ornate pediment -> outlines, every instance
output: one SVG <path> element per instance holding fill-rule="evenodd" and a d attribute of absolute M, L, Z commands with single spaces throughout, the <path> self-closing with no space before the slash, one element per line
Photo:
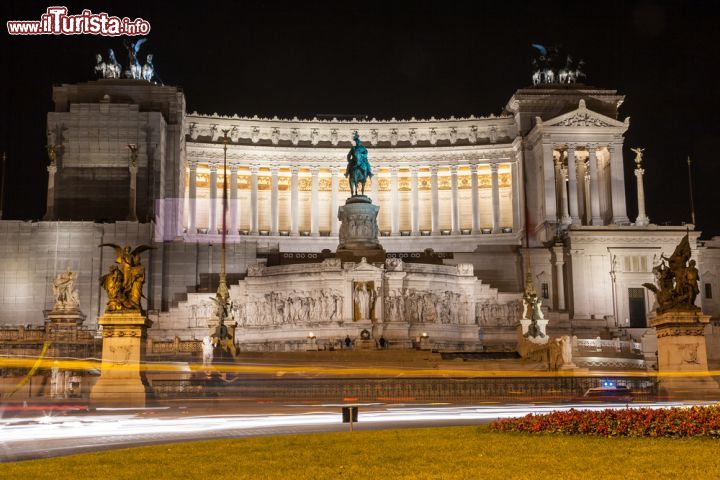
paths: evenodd
<path fill-rule="evenodd" d="M 622 127 L 627 128 L 629 125 L 629 118 L 622 122 L 590 110 L 586 106 L 585 101 L 580 99 L 578 109 L 564 114 L 549 120 L 543 122 L 538 116 L 537 123 L 548 127 L 598 127 L 602 128 L 611 127 Z"/>

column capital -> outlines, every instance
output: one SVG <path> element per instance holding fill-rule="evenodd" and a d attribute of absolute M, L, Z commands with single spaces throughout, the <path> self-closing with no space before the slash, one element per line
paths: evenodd
<path fill-rule="evenodd" d="M 279 173 L 279 169 L 281 169 L 277 166 L 270 166 L 270 171 L 272 176 L 277 176 Z"/>
<path fill-rule="evenodd" d="M 259 171 L 259 166 L 257 165 L 250 165 L 250 167 L 249 168 L 252 175 L 257 175 Z"/>
<path fill-rule="evenodd" d="M 199 162 L 195 159 L 188 159 L 187 162 L 188 166 L 190 170 L 196 170 Z"/>
<path fill-rule="evenodd" d="M 439 168 L 439 167 L 435 165 L 431 165 L 429 168 L 430 172 L 432 176 L 437 176 Z"/>
<path fill-rule="evenodd" d="M 456 165 L 450 165 L 449 167 L 451 175 L 457 175 L 458 170 L 458 166 Z"/>
<path fill-rule="evenodd" d="M 399 167 L 396 165 L 392 165 L 388 167 L 392 176 L 397 176 L 399 171 Z"/>
<path fill-rule="evenodd" d="M 231 173 L 237 173 L 239 169 L 239 164 L 235 163 L 230 163 L 229 166 Z"/>
<path fill-rule="evenodd" d="M 137 174 L 138 169 L 137 165 L 132 165 L 132 164 L 128 166 L 130 173 L 134 175 Z M 52 167 L 55 168 L 57 167 Z"/>
<path fill-rule="evenodd" d="M 472 174 L 477 174 L 478 170 L 478 164 L 476 163 L 472 163 L 469 165 Z"/>
<path fill-rule="evenodd" d="M 490 166 L 492 174 L 497 173 L 499 165 L 499 162 L 495 160 L 494 160 L 489 164 Z"/>
<path fill-rule="evenodd" d="M 319 174 L 320 168 L 318 165 L 311 165 L 309 168 L 310 172 L 312 176 L 316 176 Z"/>
<path fill-rule="evenodd" d="M 636 176 L 640 177 L 641 176 L 644 174 L 644 169 L 642 168 L 636 168 L 634 171 Z"/>
<path fill-rule="evenodd" d="M 211 172 L 217 172 L 219 165 L 219 163 L 215 162 L 210 162 L 209 164 L 209 168 Z"/>
<path fill-rule="evenodd" d="M 47 170 L 49 174 L 54 175 L 57 171 L 57 167 L 55 164 L 51 164 L 47 166 Z"/>
<path fill-rule="evenodd" d="M 416 175 L 419 173 L 420 166 L 416 165 L 411 165 L 410 167 L 409 165 L 409 169 L 411 173 L 411 174 Z"/>
<path fill-rule="evenodd" d="M 331 167 L 330 168 L 330 172 L 332 177 L 337 177 L 339 176 L 340 168 L 342 168 L 337 166 L 333 166 Z"/>
<path fill-rule="evenodd" d="M 566 146 L 567 150 L 570 151 L 570 150 L 574 151 L 576 149 L 577 145 L 576 143 L 568 143 Z"/>
<path fill-rule="evenodd" d="M 290 168 L 291 175 L 296 176 L 297 176 L 299 172 L 300 166 L 296 165 L 291 165 Z"/>

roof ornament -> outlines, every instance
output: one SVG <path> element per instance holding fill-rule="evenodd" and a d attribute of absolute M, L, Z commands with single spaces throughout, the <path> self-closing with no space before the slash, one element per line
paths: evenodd
<path fill-rule="evenodd" d="M 571 84 L 580 83 L 587 77 L 583 70 L 584 62 L 582 59 L 575 61 L 569 54 L 565 56 L 564 66 L 561 62 L 560 50 L 557 46 L 547 47 L 540 44 L 530 44 L 537 52 L 537 56 L 532 60 L 533 70 L 532 77 L 533 85 L 558 84 Z"/>

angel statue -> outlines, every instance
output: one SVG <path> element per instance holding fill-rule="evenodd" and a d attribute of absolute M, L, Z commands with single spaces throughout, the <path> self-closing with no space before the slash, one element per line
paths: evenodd
<path fill-rule="evenodd" d="M 639 148 L 631 148 L 631 152 L 632 150 L 636 155 L 635 159 L 634 160 L 638 169 L 642 167 L 642 159 L 645 148 L 641 148 L 637 147 Z"/>
<path fill-rule="evenodd" d="M 145 279 L 145 267 L 141 264 L 140 255 L 144 251 L 156 248 L 148 245 L 140 245 L 134 249 L 130 246 L 123 247 L 110 243 L 103 243 L 99 247 L 109 246 L 114 248 L 116 253 L 115 264 L 110 267 L 109 273 L 101 277 L 101 284 L 108 296 L 106 311 L 142 311 L 141 305 L 142 289 Z"/>
<path fill-rule="evenodd" d="M 134 42 L 130 42 L 125 38 L 124 44 L 128 54 L 129 67 L 125 72 L 125 77 L 133 79 L 142 79 L 142 69 L 139 61 L 138 60 L 138 54 L 140 47 L 148 40 L 145 38 L 141 38 Z"/>

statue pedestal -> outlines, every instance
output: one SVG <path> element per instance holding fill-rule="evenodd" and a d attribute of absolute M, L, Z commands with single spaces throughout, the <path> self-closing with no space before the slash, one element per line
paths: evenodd
<path fill-rule="evenodd" d="M 354 262 L 359 263 L 364 256 L 370 264 L 385 261 L 386 253 L 378 241 L 379 230 L 377 224 L 377 217 L 379 210 L 379 206 L 373 205 L 371 199 L 365 196 L 354 196 L 347 199 L 345 205 L 338 208 L 338 219 L 341 223 L 339 234 L 339 244 L 335 255 L 343 262 Z"/>
<path fill-rule="evenodd" d="M 651 326 L 655 327 L 657 335 L 659 381 L 659 395 L 686 399 L 716 397 L 720 396 L 720 386 L 712 377 L 705 375 L 708 370 L 705 338 L 704 334 L 705 326 L 709 323 L 710 315 L 706 315 L 699 311 L 671 311 L 662 312 L 651 322 Z"/>
<path fill-rule="evenodd" d="M 532 343 L 539 344 L 547 344 L 549 339 L 546 330 L 549 320 L 545 319 L 539 319 L 535 321 L 537 325 L 537 331 L 533 332 L 530 332 L 530 327 L 533 321 L 529 319 L 521 319 L 518 332 L 520 337 L 523 338 Z"/>
<path fill-rule="evenodd" d="M 103 338 L 101 375 L 91 392 L 90 399 L 92 404 L 140 407 L 145 406 L 149 391 L 145 377 L 140 368 L 141 363 L 144 353 L 147 330 L 153 323 L 140 312 L 119 312 L 117 313 L 107 313 L 98 319 L 98 324 L 103 327 L 102 333 Z"/>

